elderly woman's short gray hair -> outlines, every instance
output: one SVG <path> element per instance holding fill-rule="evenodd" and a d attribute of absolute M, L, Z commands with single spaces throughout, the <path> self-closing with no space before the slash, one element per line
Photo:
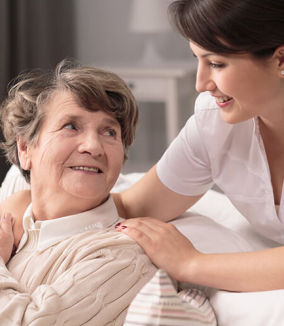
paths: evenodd
<path fill-rule="evenodd" d="M 101 110 L 107 112 L 117 119 L 121 127 L 122 141 L 125 152 L 125 159 L 127 156 L 127 149 L 133 142 L 138 119 L 138 110 L 136 102 L 130 90 L 124 81 L 114 73 L 92 67 L 80 66 L 72 61 L 64 60 L 57 65 L 55 70 L 50 72 L 36 71 L 27 74 L 23 74 L 19 76 L 10 90 L 7 99 L 1 104 L 1 122 L 2 130 L 5 140 L 1 145 L 5 152 L 7 158 L 10 163 L 15 164 L 20 168 L 27 181 L 30 181 L 29 171 L 25 171 L 21 169 L 18 156 L 17 145 L 17 139 L 20 137 L 30 144 L 36 144 L 41 126 L 44 120 L 45 114 L 45 106 L 56 91 L 69 91 L 78 101 L 78 103 L 88 110 Z"/>

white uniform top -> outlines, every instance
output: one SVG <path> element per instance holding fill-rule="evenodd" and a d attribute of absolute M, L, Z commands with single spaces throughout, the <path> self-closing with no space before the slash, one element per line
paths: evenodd
<path fill-rule="evenodd" d="M 188 121 L 177 137 L 169 147 L 158 163 L 157 172 L 160 179 L 168 188 L 180 194 L 187 195 L 195 195 L 204 194 L 215 182 L 236 207 L 259 233 L 275 241 L 284 244 L 284 195 L 282 190 L 280 207 L 276 210 L 268 163 L 262 139 L 259 130 L 257 118 L 234 124 L 229 124 L 223 121 L 220 115 L 220 110 L 216 104 L 214 98 L 206 92 L 199 95 L 196 101 L 195 113 Z"/>

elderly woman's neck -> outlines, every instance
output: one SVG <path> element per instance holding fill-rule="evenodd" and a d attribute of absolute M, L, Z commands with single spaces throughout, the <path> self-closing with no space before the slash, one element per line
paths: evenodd
<path fill-rule="evenodd" d="M 92 209 L 101 205 L 108 197 L 101 201 L 97 202 L 93 199 L 86 199 L 69 197 L 69 198 L 56 194 L 52 196 L 47 197 L 38 195 L 33 195 L 33 190 L 31 195 L 32 203 L 32 207 L 33 215 L 35 220 L 47 220 L 59 218 L 64 216 L 68 216 L 78 214 Z"/>

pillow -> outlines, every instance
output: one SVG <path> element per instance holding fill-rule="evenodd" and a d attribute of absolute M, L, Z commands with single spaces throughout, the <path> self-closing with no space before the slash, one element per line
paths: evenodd
<path fill-rule="evenodd" d="M 236 292 L 230 292 L 212 289 L 212 293 L 210 295 L 210 303 L 214 308 L 218 321 L 218 326 L 274 326 L 279 326 L 284 324 L 284 290 L 278 290 L 258 292 L 246 292 L 242 293 Z"/>
<path fill-rule="evenodd" d="M 170 222 L 175 225 L 178 230 L 192 242 L 196 249 L 204 253 L 224 253 L 237 252 L 252 251 L 253 247 L 249 241 L 242 237 L 242 235 L 216 222 L 212 219 L 208 217 L 191 211 L 188 211 L 177 219 Z"/>
<path fill-rule="evenodd" d="M 9 170 L 6 175 L 0 189 L 0 202 L 4 201 L 7 197 L 11 196 L 14 193 L 21 190 L 29 189 L 30 187 L 28 183 L 25 180 L 17 166 L 13 165 Z"/>
<path fill-rule="evenodd" d="M 144 286 L 133 300 L 128 310 L 124 326 L 132 326 L 136 325 L 142 326 L 150 325 L 154 326 L 158 325 L 193 326 L 200 326 L 205 325 L 210 326 L 217 325 L 217 323 L 214 312 L 209 302 L 204 293 L 196 289 L 191 289 L 177 293 L 177 292 L 171 280 L 165 271 L 161 270 L 158 270 L 152 279 Z"/>

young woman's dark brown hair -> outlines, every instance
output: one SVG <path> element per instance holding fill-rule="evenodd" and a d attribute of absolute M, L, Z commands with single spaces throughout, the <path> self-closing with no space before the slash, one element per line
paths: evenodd
<path fill-rule="evenodd" d="M 179 0 L 173 2 L 169 8 L 170 18 L 184 37 L 191 40 L 207 50 L 218 53 L 240 53 L 244 52 L 253 54 L 257 57 L 263 57 L 272 55 L 277 47 L 283 44 L 284 36 L 284 5 L 283 0 L 246 0 L 242 1 L 228 0 Z"/>

